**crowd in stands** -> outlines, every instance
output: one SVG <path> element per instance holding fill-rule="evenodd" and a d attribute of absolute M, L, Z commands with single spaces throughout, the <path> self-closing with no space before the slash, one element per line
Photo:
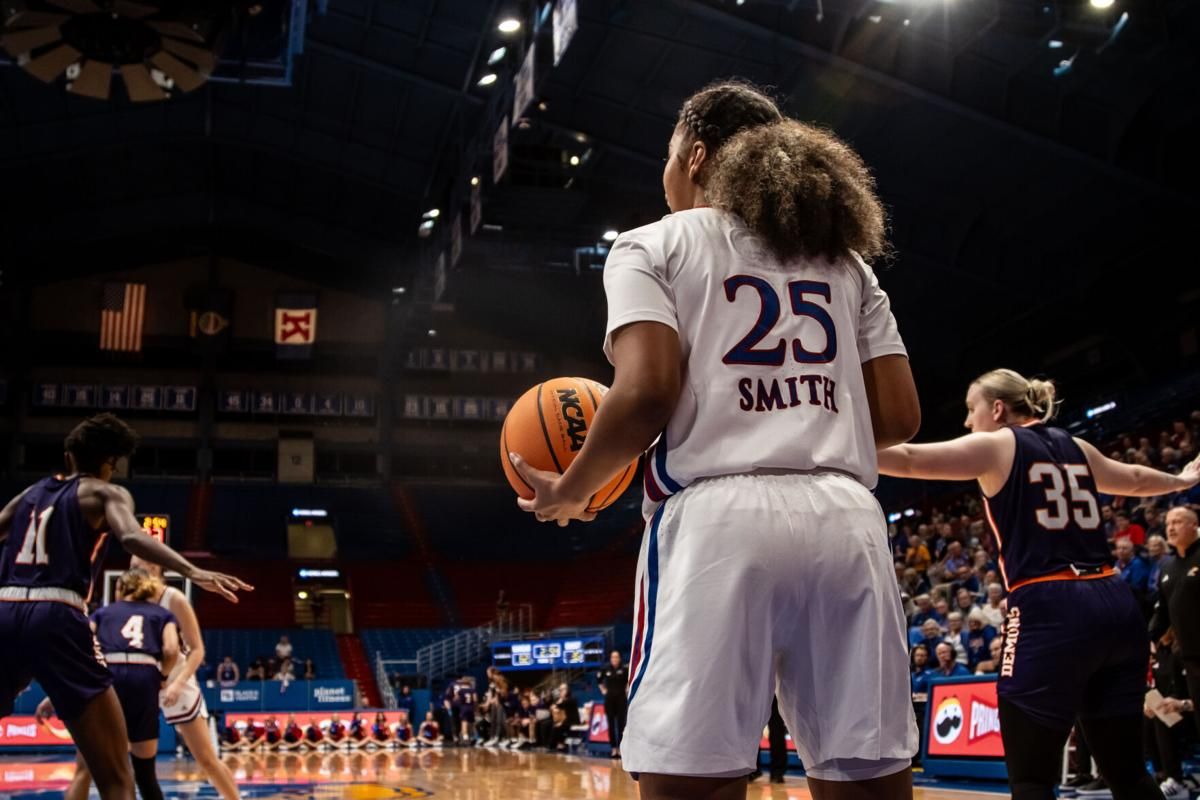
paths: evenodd
<path fill-rule="evenodd" d="M 252 663 L 248 665 L 244 674 L 231 656 L 226 655 L 223 659 L 212 671 L 220 687 L 225 688 L 232 688 L 242 681 L 251 681 L 278 680 L 288 682 L 299 680 L 315 680 L 318 676 L 314 661 L 310 658 L 300 659 L 293 654 L 293 647 L 287 635 L 282 635 L 276 645 L 273 655 L 257 657 Z"/>

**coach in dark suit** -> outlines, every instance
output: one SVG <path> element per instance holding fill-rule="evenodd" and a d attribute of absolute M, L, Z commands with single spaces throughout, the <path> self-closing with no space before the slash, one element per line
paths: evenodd
<path fill-rule="evenodd" d="M 620 744 L 627 715 L 627 701 L 626 688 L 628 684 L 628 669 L 622 662 L 620 653 L 614 650 L 610 655 L 610 664 L 598 674 L 598 684 L 604 699 L 604 705 L 610 740 L 612 747 L 611 758 L 620 758 Z"/>
<path fill-rule="evenodd" d="M 1194 712 L 1196 700 L 1200 700 L 1200 537 L 1197 513 L 1192 507 L 1180 506 L 1170 510 L 1167 516 L 1167 540 L 1178 555 L 1163 568 L 1159 581 L 1158 599 L 1150 625 L 1150 635 L 1153 640 L 1161 643 L 1168 630 L 1173 629 L 1183 664 L 1190 699 L 1166 699 L 1163 706 L 1167 711 Z M 1200 729 L 1200 714 L 1195 714 L 1196 722 Z"/>

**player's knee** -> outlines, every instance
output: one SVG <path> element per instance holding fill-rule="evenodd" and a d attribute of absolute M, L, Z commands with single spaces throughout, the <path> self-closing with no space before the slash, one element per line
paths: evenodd
<path fill-rule="evenodd" d="M 100 795 L 103 800 L 131 800 L 134 795 L 134 782 L 132 769 L 128 761 L 123 760 L 110 770 L 92 771 L 92 778 Z"/>
<path fill-rule="evenodd" d="M 163 800 L 163 795 L 157 779 L 155 761 L 155 757 L 143 758 L 131 754 L 132 767 L 135 783 L 142 800 Z"/>

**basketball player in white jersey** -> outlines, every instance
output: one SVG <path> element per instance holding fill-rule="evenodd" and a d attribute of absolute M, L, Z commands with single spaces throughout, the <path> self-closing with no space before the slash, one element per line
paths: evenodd
<path fill-rule="evenodd" d="M 908 679 L 904 623 L 882 511 L 870 491 L 877 481 L 876 448 L 909 440 L 919 425 L 919 408 L 905 350 L 886 296 L 865 261 L 884 252 L 884 217 L 870 176 L 858 156 L 833 136 L 782 116 L 771 100 L 743 83 L 720 83 L 703 89 L 683 105 L 662 177 L 671 215 L 616 239 L 604 270 L 609 312 L 605 350 L 616 373 L 581 451 L 564 476 L 533 470 L 515 453 L 511 457 L 537 495 L 519 505 L 546 521 L 588 520 L 588 497 L 649 446 L 645 476 L 647 530 L 639 560 L 627 727 L 621 746 L 625 769 L 639 776 L 642 798 L 742 798 L 774 694 L 804 763 L 815 800 L 912 798 L 910 760 L 918 745 Z"/>
<path fill-rule="evenodd" d="M 177 659 L 159 696 L 160 707 L 167 722 L 174 726 L 212 785 L 224 800 L 239 800 L 240 796 L 233 774 L 219 758 L 210 736 L 207 724 L 209 714 L 195 673 L 206 657 L 201 631 L 195 611 L 183 592 L 164 583 L 162 568 L 137 557 L 133 557 L 129 568 L 144 570 L 161 582 L 163 588 L 157 596 L 149 598 L 147 602 L 156 603 L 173 614 L 179 625 L 180 653 L 185 657 Z"/>

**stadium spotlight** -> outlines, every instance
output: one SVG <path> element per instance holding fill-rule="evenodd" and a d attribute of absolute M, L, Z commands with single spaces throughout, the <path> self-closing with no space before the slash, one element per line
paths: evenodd
<path fill-rule="evenodd" d="M 297 593 L 298 599 L 303 600 L 308 599 L 309 595 L 307 591 L 302 590 Z"/>
<path fill-rule="evenodd" d="M 619 234 L 619 232 L 614 229 L 609 229 L 604 232 L 603 236 L 604 240 L 610 242 L 615 241 Z"/>
<path fill-rule="evenodd" d="M 432 329 L 432 328 L 427 331 L 427 335 L 431 338 L 435 338 L 437 335 L 436 329 Z"/>
<path fill-rule="evenodd" d="M 431 235 L 434 225 L 434 220 L 426 220 L 419 225 L 418 232 L 418 236 L 421 238 L 427 238 Z"/>
<path fill-rule="evenodd" d="M 500 62 L 507 54 L 507 48 L 503 46 L 497 48 L 490 54 L 487 62 L 490 67 Z"/>
<path fill-rule="evenodd" d="M 506 18 L 499 23 L 498 30 L 502 33 L 508 34 L 517 32 L 521 29 L 521 25 L 520 21 L 514 18 Z"/>
<path fill-rule="evenodd" d="M 580 159 L 578 155 L 573 155 L 569 157 L 569 162 L 571 166 L 578 166 L 580 163 Z"/>
<path fill-rule="evenodd" d="M 1090 0 L 1090 5 L 1094 8 L 1102 10 L 1107 9 L 1113 6 L 1115 0 Z"/>
<path fill-rule="evenodd" d="M 393 295 L 402 295 L 406 293 L 407 289 L 403 286 L 397 286 L 392 289 Z"/>
<path fill-rule="evenodd" d="M 480 180 L 479 176 L 473 176 L 470 180 L 470 186 L 477 186 L 480 184 Z"/>
<path fill-rule="evenodd" d="M 430 209 L 423 214 L 423 219 L 429 220 L 436 219 L 440 216 L 440 209 L 435 207 Z"/>
<path fill-rule="evenodd" d="M 488 73 L 481 77 L 478 82 L 478 86 L 489 86 L 493 84 L 497 81 L 497 75 L 494 73 Z"/>
<path fill-rule="evenodd" d="M 1061 49 L 1064 45 L 1062 40 L 1053 39 L 1048 42 L 1049 49 Z"/>

